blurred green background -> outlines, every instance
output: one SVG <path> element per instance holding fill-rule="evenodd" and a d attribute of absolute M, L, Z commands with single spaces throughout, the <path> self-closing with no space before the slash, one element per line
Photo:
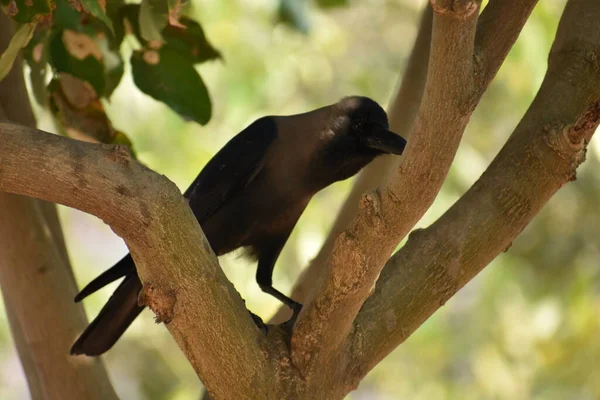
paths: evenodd
<path fill-rule="evenodd" d="M 579 169 L 578 180 L 560 191 L 506 253 L 499 257 L 430 319 L 417 332 L 371 372 L 349 399 L 357 400 L 378 399 L 600 399 L 600 218 L 596 208 L 600 201 L 600 141 L 593 140 L 585 164 Z M 199 66 L 213 100 L 214 116 L 206 127 L 182 121 L 173 111 L 136 90 L 128 70 L 106 109 L 116 128 L 129 134 L 142 161 L 173 180 L 184 190 L 211 156 L 235 134 L 261 115 L 298 113 L 337 101 L 344 95 L 357 94 L 369 96 L 387 105 L 407 61 L 424 1 L 404 0 L 353 0 L 348 7 L 321 10 L 308 1 L 303 23 L 310 27 L 306 35 L 277 22 L 279 2 L 275 0 L 193 0 L 191 13 L 203 25 L 209 39 L 226 59 Z M 545 74 L 547 57 L 565 1 L 552 0 L 539 3 L 498 75 L 473 115 L 450 175 L 435 203 L 418 226 L 427 226 L 443 213 L 479 176 L 499 150 L 531 102 Z M 198 399 L 202 386 L 165 328 L 154 323 L 151 312 L 145 312 L 104 359 L 119 396 L 124 399 Z M 316 196 L 301 219 L 277 264 L 273 285 L 288 292 L 300 272 L 319 249 L 352 182 L 348 181 L 334 185 Z M 127 247 L 101 220 L 63 207 L 60 212 L 78 282 L 81 287 L 124 255 Z M 278 307 L 278 302 L 260 291 L 254 280 L 255 267 L 234 254 L 220 259 L 224 269 L 252 310 L 267 319 Z M 0 399 L 28 399 L 27 386 L 10 335 L 4 312 L 0 312 Z M 112 287 L 86 300 L 85 308 L 92 319 L 112 292 Z M 37 109 L 41 129 L 56 131 L 49 116 Z M 126 39 L 123 48 L 127 58 L 134 42 Z"/>

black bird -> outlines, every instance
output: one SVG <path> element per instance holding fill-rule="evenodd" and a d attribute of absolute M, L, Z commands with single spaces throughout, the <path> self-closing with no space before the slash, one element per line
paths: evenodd
<path fill-rule="evenodd" d="M 302 306 L 272 287 L 272 273 L 276 261 L 293 228 L 313 195 L 330 184 L 353 176 L 376 157 L 383 154 L 401 154 L 407 144 L 403 138 L 389 131 L 386 112 L 374 101 L 365 97 L 346 97 L 339 102 L 307 113 L 289 116 L 271 116 L 258 119 L 229 141 L 206 165 L 184 195 L 203 230 L 214 252 L 219 256 L 244 246 L 249 255 L 258 260 L 256 279 L 261 289 L 292 308 L 295 317 Z M 87 285 L 75 298 L 76 303 L 114 280 L 125 277 L 100 313 L 73 345 L 71 354 L 101 355 L 113 345 L 143 309 L 138 303 L 138 293 L 142 288 L 132 257 L 128 254 L 114 266 Z"/>

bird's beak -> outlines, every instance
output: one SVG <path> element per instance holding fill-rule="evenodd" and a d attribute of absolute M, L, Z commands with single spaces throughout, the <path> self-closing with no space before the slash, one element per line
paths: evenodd
<path fill-rule="evenodd" d="M 382 127 L 374 128 L 369 135 L 364 138 L 364 142 L 367 147 L 381 151 L 385 153 L 389 153 L 398 155 L 402 154 L 407 143 L 405 139 L 391 131 L 382 128 Z"/>

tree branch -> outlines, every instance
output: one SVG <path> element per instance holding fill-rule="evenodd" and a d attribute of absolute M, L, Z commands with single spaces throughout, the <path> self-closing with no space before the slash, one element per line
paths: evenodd
<path fill-rule="evenodd" d="M 87 321 L 82 308 L 73 304 L 72 297 L 76 290 L 73 282 L 64 282 L 65 272 L 63 262 L 44 221 L 39 201 L 1 192 L 0 197 L 0 235 L 2 239 L 2 256 L 0 260 L 0 281 L 11 323 L 11 330 L 25 370 L 33 399 L 71 398 L 110 399 L 117 398 L 99 359 L 88 363 L 78 362 L 69 356 L 68 351 L 74 339 Z M 55 294 L 60 290 L 61 295 Z"/>
<path fill-rule="evenodd" d="M 600 121 L 600 26 L 596 23 L 600 18 L 600 4 L 595 0 L 571 0 L 565 9 L 551 53 L 548 71 L 536 98 L 504 147 L 483 175 L 464 196 L 430 227 L 413 233 L 404 247 L 391 258 L 383 270 L 374 293 L 365 304 L 357 318 L 355 326 L 354 345 L 360 349 L 352 363 L 354 376 L 359 379 L 422 324 L 431 315 L 500 253 L 507 250 L 512 242 L 556 191 L 566 183 L 575 179 L 576 168 L 584 160 L 586 147 Z"/>
<path fill-rule="evenodd" d="M 0 123 L 0 189 L 63 204 L 96 215 L 110 225 L 115 232 L 124 238 L 136 263 L 144 288 L 140 297 L 166 325 L 209 390 L 218 398 L 243 398 L 251 392 L 265 399 L 253 384 L 260 377 L 269 375 L 264 354 L 265 339 L 251 319 L 241 298 L 224 275 L 199 226 L 187 204 L 174 184 L 131 159 L 126 147 L 118 145 L 103 145 L 81 142 L 9 123 Z M 223 354 L 235 361 L 226 368 L 214 368 L 223 363 Z"/>
<path fill-rule="evenodd" d="M 509 51 L 519 35 L 523 26 L 529 17 L 538 0 L 491 0 L 481 13 L 479 20 L 476 38 L 476 56 L 480 65 L 477 77 L 481 89 L 487 87 L 498 71 Z"/>
<path fill-rule="evenodd" d="M 473 1 L 466 1 L 456 8 L 432 1 L 434 12 L 429 71 L 419 114 L 399 170 L 399 183 L 392 183 L 382 190 L 364 196 L 360 202 L 361 211 L 350 229 L 337 238 L 331 258 L 331 267 L 322 278 L 313 298 L 306 305 L 297 322 L 292 340 L 292 356 L 294 363 L 304 374 L 309 375 L 314 367 L 340 349 L 352 327 L 353 320 L 372 289 L 381 269 L 397 243 L 395 238 L 403 236 L 425 211 L 436 195 L 444 180 L 473 107 L 473 59 L 475 32 L 480 3 Z M 407 204 L 420 204 L 422 207 L 406 207 Z M 390 232 L 395 232 L 391 241 Z M 429 182 L 423 188 L 422 182 Z"/>
<path fill-rule="evenodd" d="M 344 346 L 355 346 L 345 339 L 352 328 L 352 320 L 371 291 L 388 256 L 432 204 L 446 176 L 471 113 L 494 75 L 511 45 L 495 48 L 475 49 L 475 26 L 478 14 L 478 2 L 466 0 L 457 1 L 431 0 L 434 16 L 432 46 L 424 97 L 405 154 L 402 158 L 394 176 L 380 189 L 363 197 L 360 202 L 360 211 L 348 230 L 337 238 L 329 263 L 331 269 L 321 276 L 318 287 L 299 318 L 292 342 L 292 360 L 306 374 L 310 374 L 311 368 L 322 360 L 323 347 L 335 353 Z M 508 36 L 501 42 L 512 44 L 526 19 L 524 16 L 507 22 L 511 27 L 498 31 L 499 27 L 493 24 L 479 25 L 477 29 Z M 528 15 L 534 2 L 528 1 L 526 5 L 517 8 L 521 14 Z M 497 60 L 488 63 L 479 60 Z M 493 14 L 494 7 L 487 11 Z"/>
<path fill-rule="evenodd" d="M 34 355 L 27 343 L 24 339 L 26 336 L 24 332 L 12 305 L 9 298 L 2 292 L 4 304 L 11 335 L 19 356 L 26 377 L 31 399 L 36 400 L 45 398 L 44 392 L 42 386 L 43 379 L 38 373 L 35 363 Z"/>

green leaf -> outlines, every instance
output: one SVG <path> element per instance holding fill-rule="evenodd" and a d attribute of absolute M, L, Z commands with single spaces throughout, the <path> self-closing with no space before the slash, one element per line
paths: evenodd
<path fill-rule="evenodd" d="M 114 30 L 110 30 L 106 23 L 91 14 L 82 19 L 79 13 L 71 7 L 67 0 L 57 0 L 57 6 L 54 15 L 53 34 L 51 44 L 51 64 L 60 72 L 68 73 L 91 84 L 100 97 L 109 97 L 118 85 L 123 74 L 123 61 L 120 51 L 120 47 L 124 34 L 123 20 L 120 16 L 120 10 L 124 3 L 120 0 L 108 0 L 105 13 L 116 21 L 113 25 Z M 54 37 L 61 34 L 62 44 Z"/>
<path fill-rule="evenodd" d="M 54 7 L 54 2 L 51 0 L 0 0 L 4 13 L 18 22 L 24 23 L 39 22 L 47 17 L 51 14 Z"/>
<path fill-rule="evenodd" d="M 80 20 L 81 20 L 81 16 L 79 12 L 73 8 L 67 0 L 57 0 L 55 9 L 52 16 L 53 20 L 53 28 L 57 29 L 61 28 L 74 30 L 79 32 L 82 28 Z"/>
<path fill-rule="evenodd" d="M 21 49 L 27 45 L 33 36 L 37 23 L 33 23 L 25 24 L 20 27 L 12 38 L 6 50 L 0 57 L 0 82 L 9 73 L 12 68 L 13 64 Z"/>
<path fill-rule="evenodd" d="M 338 7 L 347 6 L 349 2 L 348 0 L 316 0 L 317 5 L 322 8 L 333 8 Z"/>
<path fill-rule="evenodd" d="M 165 0 L 142 0 L 139 12 L 139 23 L 141 36 L 148 41 L 163 41 L 161 32 L 168 23 L 169 13 L 168 2 Z"/>
<path fill-rule="evenodd" d="M 203 125 L 211 119 L 211 104 L 207 88 L 190 60 L 169 47 L 165 46 L 160 49 L 154 50 L 137 51 L 133 53 L 131 60 L 132 72 L 135 84 L 145 93 L 158 100 L 163 102 L 183 117 L 187 119 L 191 119 Z"/>
<path fill-rule="evenodd" d="M 107 16 L 106 9 L 106 0 L 81 0 L 81 3 L 86 11 L 88 12 L 105 23 L 114 34 L 114 29 L 111 19 Z"/>
<path fill-rule="evenodd" d="M 279 4 L 278 17 L 279 21 L 305 34 L 309 32 L 310 26 L 306 4 L 306 0 L 280 0 Z"/>
<path fill-rule="evenodd" d="M 200 24 L 190 18 L 182 17 L 178 22 L 185 27 L 180 27 L 169 25 L 163 30 L 162 34 L 169 47 L 190 58 L 195 63 L 199 63 L 218 58 L 222 58 L 221 54 L 209 43 Z"/>
<path fill-rule="evenodd" d="M 66 29 L 62 29 L 53 33 L 50 39 L 49 51 L 50 57 L 50 64 L 55 68 L 57 72 L 64 72 L 86 81 L 100 94 L 104 93 L 105 83 L 103 56 L 98 44 L 91 37 L 84 33 L 80 33 Z"/>

